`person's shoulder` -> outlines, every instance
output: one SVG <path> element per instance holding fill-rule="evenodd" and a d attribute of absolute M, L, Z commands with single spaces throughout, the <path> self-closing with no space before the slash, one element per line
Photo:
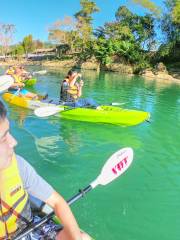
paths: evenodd
<path fill-rule="evenodd" d="M 27 161 L 21 156 L 17 154 L 16 155 L 16 159 L 18 163 L 23 163 Z"/>
<path fill-rule="evenodd" d="M 66 83 L 70 82 L 69 81 L 69 78 L 65 77 L 67 78 L 64 78 L 63 82 Z"/>
<path fill-rule="evenodd" d="M 19 170 L 20 169 L 21 170 L 27 168 L 25 169 L 32 168 L 32 166 L 21 156 L 16 154 L 16 158 Z"/>

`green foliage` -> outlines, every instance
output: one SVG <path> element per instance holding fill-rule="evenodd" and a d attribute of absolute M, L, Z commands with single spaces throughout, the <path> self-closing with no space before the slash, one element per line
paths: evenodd
<path fill-rule="evenodd" d="M 17 56 L 21 56 L 25 53 L 24 50 L 23 46 L 21 45 L 17 45 L 14 50 L 14 54 Z"/>
<path fill-rule="evenodd" d="M 123 40 L 134 41 L 134 37 L 130 28 L 128 27 L 130 26 L 121 25 L 123 24 L 115 22 L 105 23 L 104 27 L 101 27 L 97 29 L 96 28 L 95 35 L 96 36 L 99 38 L 99 37 L 103 37 L 107 39 L 116 39 Z"/>
<path fill-rule="evenodd" d="M 178 6 L 180 6 L 176 1 L 177 0 L 166 0 L 165 5 L 166 3 L 166 11 L 162 17 L 161 26 L 161 28 L 166 38 L 165 40 L 168 42 L 173 41 L 174 43 L 178 41 L 180 41 L 180 21 L 179 23 L 175 21 L 175 19 L 179 20 L 178 13 L 180 10 L 178 10 Z M 175 12 L 178 15 L 174 15 Z"/>
<path fill-rule="evenodd" d="M 77 21 L 77 25 L 76 25 L 79 35 L 82 40 L 82 48 L 84 48 L 83 45 L 90 41 L 92 36 L 92 20 L 93 22 L 92 14 L 99 11 L 99 8 L 97 7 L 95 2 L 88 0 L 81 0 L 80 2 L 82 9 L 74 15 Z"/>
<path fill-rule="evenodd" d="M 114 56 L 118 56 L 119 58 L 124 59 L 124 63 L 130 63 L 135 64 L 138 62 L 144 61 L 147 62 L 144 52 L 140 50 L 138 45 L 134 45 L 134 44 L 127 41 L 114 40 L 110 39 L 99 38 L 94 44 L 93 47 L 93 52 L 96 58 L 100 61 L 102 65 L 104 65 L 112 63 L 113 59 Z"/>
<path fill-rule="evenodd" d="M 34 50 L 33 38 L 32 35 L 27 35 L 29 36 L 25 36 L 22 42 L 22 45 L 24 49 L 24 52 L 27 54 L 32 51 Z"/>
<path fill-rule="evenodd" d="M 82 7 L 82 9 L 78 12 L 75 14 L 75 18 L 78 19 L 80 18 L 89 25 L 91 24 L 93 19 L 91 15 L 94 13 L 99 11 L 99 8 L 97 7 L 95 2 L 88 0 L 81 0 L 80 3 Z"/>
<path fill-rule="evenodd" d="M 172 18 L 174 23 L 176 24 L 180 24 L 180 1 L 176 0 L 174 6 L 172 10 Z"/>
<path fill-rule="evenodd" d="M 147 68 L 150 68 L 151 66 L 149 62 L 148 60 L 147 62 L 147 60 L 143 58 L 135 64 L 134 69 L 134 73 L 136 74 L 140 74 L 138 73 L 143 72 L 141 71 Z"/>
<path fill-rule="evenodd" d="M 163 44 L 159 47 L 158 52 L 159 58 L 164 57 L 168 57 L 166 56 L 170 55 L 172 47 L 173 47 L 173 43 L 168 43 L 170 44 Z"/>
<path fill-rule="evenodd" d="M 114 53 L 113 45 L 113 41 L 111 39 L 107 40 L 103 38 L 99 38 L 95 43 L 94 41 L 93 51 L 95 56 L 101 63 L 101 64 L 105 65 L 111 63 L 112 61 L 112 57 Z"/>
<path fill-rule="evenodd" d="M 166 0 L 165 3 L 166 8 L 161 20 L 161 29 L 163 33 L 164 38 L 164 42 L 160 47 L 158 51 L 157 58 L 158 59 L 160 58 L 162 62 L 164 60 L 168 62 L 171 61 L 177 61 L 178 57 L 180 54 L 179 44 L 180 42 L 180 20 L 179 22 L 180 16 L 180 3 L 176 0 Z"/>
<path fill-rule="evenodd" d="M 116 20 L 115 22 L 106 23 L 103 27 L 98 28 L 95 32 L 95 35 L 97 38 L 96 44 L 93 46 L 94 54 L 99 61 L 104 65 L 112 62 L 115 55 L 120 59 L 124 61 L 124 63 L 129 63 L 138 65 L 138 69 L 142 68 L 149 64 L 149 58 L 144 49 L 145 48 L 151 49 L 154 43 L 155 32 L 154 29 L 154 19 L 152 15 L 148 14 L 144 16 L 139 16 L 133 13 L 124 6 L 118 8 L 115 14 Z"/>
<path fill-rule="evenodd" d="M 102 37 L 110 39 L 125 41 L 130 41 L 128 42 L 133 43 L 136 45 L 138 44 L 140 48 L 146 48 L 151 49 L 154 45 L 155 32 L 154 27 L 154 19 L 152 15 L 148 14 L 144 16 L 139 16 L 129 11 L 125 6 L 120 6 L 115 14 L 116 18 L 115 22 L 106 23 L 103 27 L 98 28 L 95 33 L 95 36 L 100 37 Z"/>
<path fill-rule="evenodd" d="M 133 14 L 126 6 L 120 6 L 116 12 L 115 15 L 117 21 L 120 22 L 122 23 L 120 24 L 124 24 L 130 26 L 133 22 L 134 15 Z"/>

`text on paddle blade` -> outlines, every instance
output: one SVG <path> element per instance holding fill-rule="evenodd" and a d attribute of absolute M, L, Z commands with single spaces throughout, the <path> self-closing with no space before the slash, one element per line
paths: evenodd
<path fill-rule="evenodd" d="M 115 174 L 119 174 L 117 173 L 123 170 L 122 169 L 127 165 L 127 161 L 128 157 L 127 155 L 125 158 L 118 163 L 112 168 L 112 172 Z"/>

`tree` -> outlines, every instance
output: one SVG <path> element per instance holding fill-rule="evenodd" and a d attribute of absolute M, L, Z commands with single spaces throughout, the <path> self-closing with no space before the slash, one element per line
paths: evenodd
<path fill-rule="evenodd" d="M 180 24 L 180 1 L 178 1 L 176 0 L 174 4 L 174 6 L 172 10 L 172 18 L 174 23 L 176 24 Z"/>
<path fill-rule="evenodd" d="M 33 38 L 31 34 L 29 35 L 24 37 L 23 42 L 22 40 L 22 45 L 24 49 L 24 51 L 26 55 L 26 57 L 28 57 L 28 53 L 32 51 L 33 51 L 34 47 L 33 40 Z"/>
<path fill-rule="evenodd" d="M 159 51 L 158 53 L 161 58 L 161 56 L 165 59 L 172 61 L 176 61 L 177 58 L 174 56 L 178 56 L 179 53 L 180 55 L 179 43 L 180 45 L 180 24 L 179 17 L 180 19 L 179 12 L 180 11 L 178 7 L 180 6 L 179 2 L 176 0 L 166 0 L 165 4 L 165 8 L 166 7 L 161 19 L 161 24 L 160 26 L 163 33 L 164 39 L 164 41 L 162 45 L 160 46 Z"/>
<path fill-rule="evenodd" d="M 124 24 L 130 26 L 132 24 L 133 24 L 134 15 L 133 14 L 126 6 L 120 6 L 117 11 L 116 10 L 115 17 L 117 22 L 121 22 L 121 24 Z"/>
<path fill-rule="evenodd" d="M 71 51 L 75 51 L 74 50 L 76 47 L 76 43 L 79 37 L 79 35 L 76 28 L 76 24 L 75 20 L 71 17 L 70 16 L 66 16 L 64 19 L 60 20 L 57 21 L 52 24 L 49 29 L 48 28 L 49 34 L 48 39 L 55 44 L 68 44 L 70 47 Z"/>
<path fill-rule="evenodd" d="M 104 27 L 100 27 L 95 30 L 94 34 L 99 38 L 99 37 L 103 37 L 107 39 L 114 39 L 125 40 L 134 41 L 134 37 L 130 28 L 129 27 L 129 26 L 124 25 L 120 23 L 114 22 L 107 22 L 109 23 L 105 23 Z"/>
<path fill-rule="evenodd" d="M 14 54 L 18 60 L 22 58 L 24 53 L 24 49 L 22 45 L 20 44 L 16 45 L 14 48 L 13 46 L 12 53 L 13 54 Z"/>
<path fill-rule="evenodd" d="M 48 30 L 49 34 L 48 39 L 53 42 L 57 44 L 62 43 L 60 44 L 64 44 L 68 43 L 68 33 L 73 32 L 75 29 L 75 24 L 72 17 L 68 16 L 65 16 L 65 18 L 61 20 L 58 20 L 51 25 Z"/>
<path fill-rule="evenodd" d="M 133 14 L 128 8 L 124 6 L 120 6 L 122 7 L 119 7 L 115 14 L 116 21 L 108 23 L 105 23 L 104 27 L 100 27 L 100 28 L 96 30 L 95 35 L 98 37 L 104 37 L 108 39 L 112 39 L 122 41 L 128 41 L 138 46 L 139 44 L 139 48 L 147 49 L 151 49 L 151 48 L 154 44 L 155 33 L 154 26 L 154 19 L 152 15 L 151 14 L 147 14 L 144 16 L 138 16 L 137 14 Z"/>
<path fill-rule="evenodd" d="M 150 50 L 155 42 L 154 17 L 150 14 L 146 14 L 143 16 L 139 16 L 133 13 L 125 6 L 120 6 L 117 10 L 115 14 L 115 21 L 105 23 L 103 27 L 99 27 L 95 32 L 95 36 L 97 37 L 96 43 L 93 47 L 96 58 L 100 60 L 103 65 L 109 63 L 115 59 L 121 59 L 125 63 L 138 64 L 138 69 L 143 68 L 149 64 L 149 60 L 145 50 Z"/>
<path fill-rule="evenodd" d="M 13 39 L 13 35 L 15 32 L 15 25 L 13 24 L 8 24 L 0 23 L 0 42 L 2 46 L 5 57 L 9 49 L 10 43 L 11 43 Z"/>
<path fill-rule="evenodd" d="M 80 3 L 82 7 L 82 9 L 74 15 L 77 21 L 77 29 L 80 35 L 80 37 L 82 40 L 82 46 L 84 46 L 87 42 L 91 40 L 93 28 L 92 27 L 92 20 L 93 22 L 92 14 L 99 11 L 99 8 L 97 7 L 95 2 L 88 0 L 81 0 Z"/>

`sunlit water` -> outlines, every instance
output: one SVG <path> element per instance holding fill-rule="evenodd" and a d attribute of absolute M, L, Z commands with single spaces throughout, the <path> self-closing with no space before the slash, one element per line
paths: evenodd
<path fill-rule="evenodd" d="M 85 187 L 98 176 L 102 166 L 111 155 L 119 149 L 128 146 L 134 149 L 134 161 L 132 167 L 116 181 L 104 187 L 98 187 L 81 200 L 74 204 L 72 208 L 82 229 L 90 233 L 95 239 L 104 240 L 176 240 L 180 240 L 180 119 L 180 85 L 167 82 L 149 80 L 145 80 L 139 77 L 133 77 L 123 76 L 117 73 L 98 73 L 91 71 L 84 71 L 83 76 L 85 81 L 84 96 L 92 97 L 100 103 L 120 102 L 123 107 L 151 112 L 151 123 L 145 123 L 132 127 L 125 127 L 66 120 L 60 119 L 57 115 L 46 119 L 39 119 L 30 111 L 11 105 L 7 105 L 11 124 L 11 131 L 18 141 L 16 152 L 26 158 L 44 178 L 48 180 L 54 187 L 58 191 L 67 199 L 74 195 L 81 188 Z M 59 95 L 59 84 L 67 70 L 60 70 L 56 72 L 49 71 L 45 76 L 38 76 L 38 82 L 34 90 L 43 93 L 48 92 L 50 97 L 55 98 Z M 35 71 L 40 69 L 34 67 Z"/>

